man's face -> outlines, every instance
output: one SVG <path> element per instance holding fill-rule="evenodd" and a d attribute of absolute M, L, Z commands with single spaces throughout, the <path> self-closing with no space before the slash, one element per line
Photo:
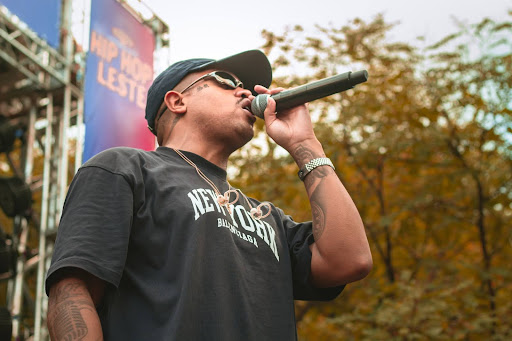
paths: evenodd
<path fill-rule="evenodd" d="M 218 70 L 206 70 L 187 75 L 176 87 L 174 90 L 182 93 L 184 102 L 187 106 L 187 112 L 194 125 L 195 129 L 199 129 L 213 143 L 220 142 L 235 150 L 239 148 L 252 139 L 254 134 L 253 125 L 256 119 L 249 110 L 253 96 L 249 90 L 238 87 L 233 88 L 221 79 L 219 80 L 212 76 L 205 77 L 196 82 L 197 79 L 212 72 Z M 236 86 L 236 80 L 233 81 Z"/>

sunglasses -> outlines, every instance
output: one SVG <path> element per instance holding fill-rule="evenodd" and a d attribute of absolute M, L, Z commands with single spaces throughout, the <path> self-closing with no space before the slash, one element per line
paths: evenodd
<path fill-rule="evenodd" d="M 244 87 L 242 82 L 238 79 L 232 74 L 228 72 L 224 71 L 215 71 L 204 75 L 194 81 L 183 90 L 180 92 L 183 93 L 190 88 L 195 84 L 204 79 L 211 78 L 215 79 L 219 84 L 228 86 L 233 89 L 240 87 Z"/>

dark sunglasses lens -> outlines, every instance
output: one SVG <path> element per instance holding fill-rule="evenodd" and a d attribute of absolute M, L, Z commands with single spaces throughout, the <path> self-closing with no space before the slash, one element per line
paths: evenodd
<path fill-rule="evenodd" d="M 216 72 L 215 75 L 220 78 L 219 81 L 233 88 L 236 88 L 240 83 L 239 81 L 234 78 L 231 74 L 224 72 Z"/>

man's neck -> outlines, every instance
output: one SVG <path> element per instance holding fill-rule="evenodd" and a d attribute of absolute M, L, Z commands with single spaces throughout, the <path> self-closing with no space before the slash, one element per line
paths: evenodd
<path fill-rule="evenodd" d="M 179 150 L 184 151 L 190 152 L 200 156 L 219 167 L 225 170 L 227 169 L 228 161 L 231 152 L 224 151 L 211 145 L 209 146 L 204 146 L 199 144 L 193 143 L 180 144 L 172 143 L 163 143 L 162 146 Z"/>

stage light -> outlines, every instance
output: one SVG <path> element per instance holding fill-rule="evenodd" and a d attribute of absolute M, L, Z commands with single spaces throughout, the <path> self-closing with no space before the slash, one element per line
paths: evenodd
<path fill-rule="evenodd" d="M 10 273 L 11 276 L 14 272 L 16 260 L 16 252 L 13 247 L 12 240 L 7 238 L 4 236 L 0 236 L 0 274 Z"/>
<path fill-rule="evenodd" d="M 16 128 L 10 124 L 9 120 L 5 116 L 0 115 L 0 153 L 11 151 L 14 145 L 15 140 L 16 136 Z"/>
<path fill-rule="evenodd" d="M 32 194 L 29 186 L 21 179 L 17 177 L 0 177 L 0 206 L 8 217 L 13 217 L 17 215 L 26 215 L 27 211 L 31 206 L 32 200 Z"/>

